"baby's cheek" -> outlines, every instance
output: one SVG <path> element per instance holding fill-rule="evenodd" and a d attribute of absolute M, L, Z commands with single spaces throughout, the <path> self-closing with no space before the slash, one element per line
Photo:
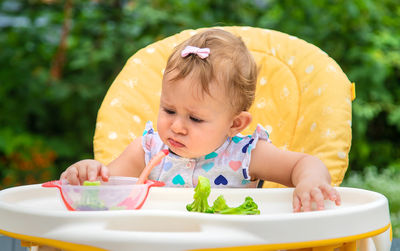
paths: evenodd
<path fill-rule="evenodd" d="M 166 123 L 162 120 L 159 120 L 157 124 L 157 131 L 159 136 L 164 143 L 165 143 L 165 137 L 167 129 L 168 128 Z"/>
<path fill-rule="evenodd" d="M 224 141 L 219 140 L 215 137 L 205 138 L 205 137 L 201 139 L 201 143 L 196 146 L 200 148 L 206 154 L 208 154 L 214 151 L 223 145 Z"/>

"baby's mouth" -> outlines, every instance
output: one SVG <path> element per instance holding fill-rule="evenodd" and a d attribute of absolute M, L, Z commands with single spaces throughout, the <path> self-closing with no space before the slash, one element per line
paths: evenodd
<path fill-rule="evenodd" d="M 185 145 L 179 142 L 174 140 L 174 139 L 169 138 L 168 140 L 169 144 L 173 147 L 180 148 L 185 147 Z"/>

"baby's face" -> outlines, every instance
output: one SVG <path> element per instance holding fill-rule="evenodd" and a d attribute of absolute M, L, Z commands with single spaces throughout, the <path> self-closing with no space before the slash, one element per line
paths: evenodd
<path fill-rule="evenodd" d="M 229 135 L 229 130 L 233 122 L 233 112 L 229 101 L 223 88 L 214 83 L 210 83 L 210 90 L 211 96 L 201 90 L 201 86 L 196 79 L 189 76 L 183 79 L 172 81 L 170 80 L 174 73 L 169 73 L 165 78 L 163 82 L 160 103 L 160 107 L 157 124 L 157 129 L 161 139 L 174 153 L 182 157 L 189 158 L 195 158 L 206 155 L 212 152 L 222 145 Z"/>

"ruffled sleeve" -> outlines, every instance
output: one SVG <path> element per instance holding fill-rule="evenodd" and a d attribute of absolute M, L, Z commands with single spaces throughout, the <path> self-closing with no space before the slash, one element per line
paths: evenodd
<path fill-rule="evenodd" d="M 248 136 L 247 135 L 248 139 L 247 144 L 244 145 L 242 149 L 241 149 L 243 154 L 245 155 L 242 164 L 242 168 L 243 176 L 245 180 L 251 180 L 251 178 L 249 174 L 249 167 L 251 159 L 251 153 L 253 149 L 255 149 L 256 146 L 259 140 L 266 140 L 267 142 L 271 142 L 269 138 L 269 135 L 265 128 L 264 128 L 259 124 L 258 124 L 253 134 Z"/>

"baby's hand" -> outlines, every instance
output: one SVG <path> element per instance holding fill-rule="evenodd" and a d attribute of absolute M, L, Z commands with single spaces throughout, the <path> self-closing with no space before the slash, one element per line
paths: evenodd
<path fill-rule="evenodd" d="M 108 168 L 98 161 L 89 159 L 86 160 L 82 160 L 70 166 L 61 174 L 60 179 L 66 179 L 70 184 L 75 185 L 83 184 L 83 182 L 87 180 L 91 181 L 95 181 L 99 175 L 103 181 L 108 181 L 109 173 Z"/>
<path fill-rule="evenodd" d="M 335 202 L 336 206 L 341 204 L 341 199 L 339 193 L 332 186 L 326 183 L 315 185 L 309 183 L 303 182 L 297 185 L 293 194 L 293 208 L 294 212 L 307 211 L 311 211 L 312 202 L 315 202 L 317 210 L 324 210 L 324 200 L 328 199 Z"/>

